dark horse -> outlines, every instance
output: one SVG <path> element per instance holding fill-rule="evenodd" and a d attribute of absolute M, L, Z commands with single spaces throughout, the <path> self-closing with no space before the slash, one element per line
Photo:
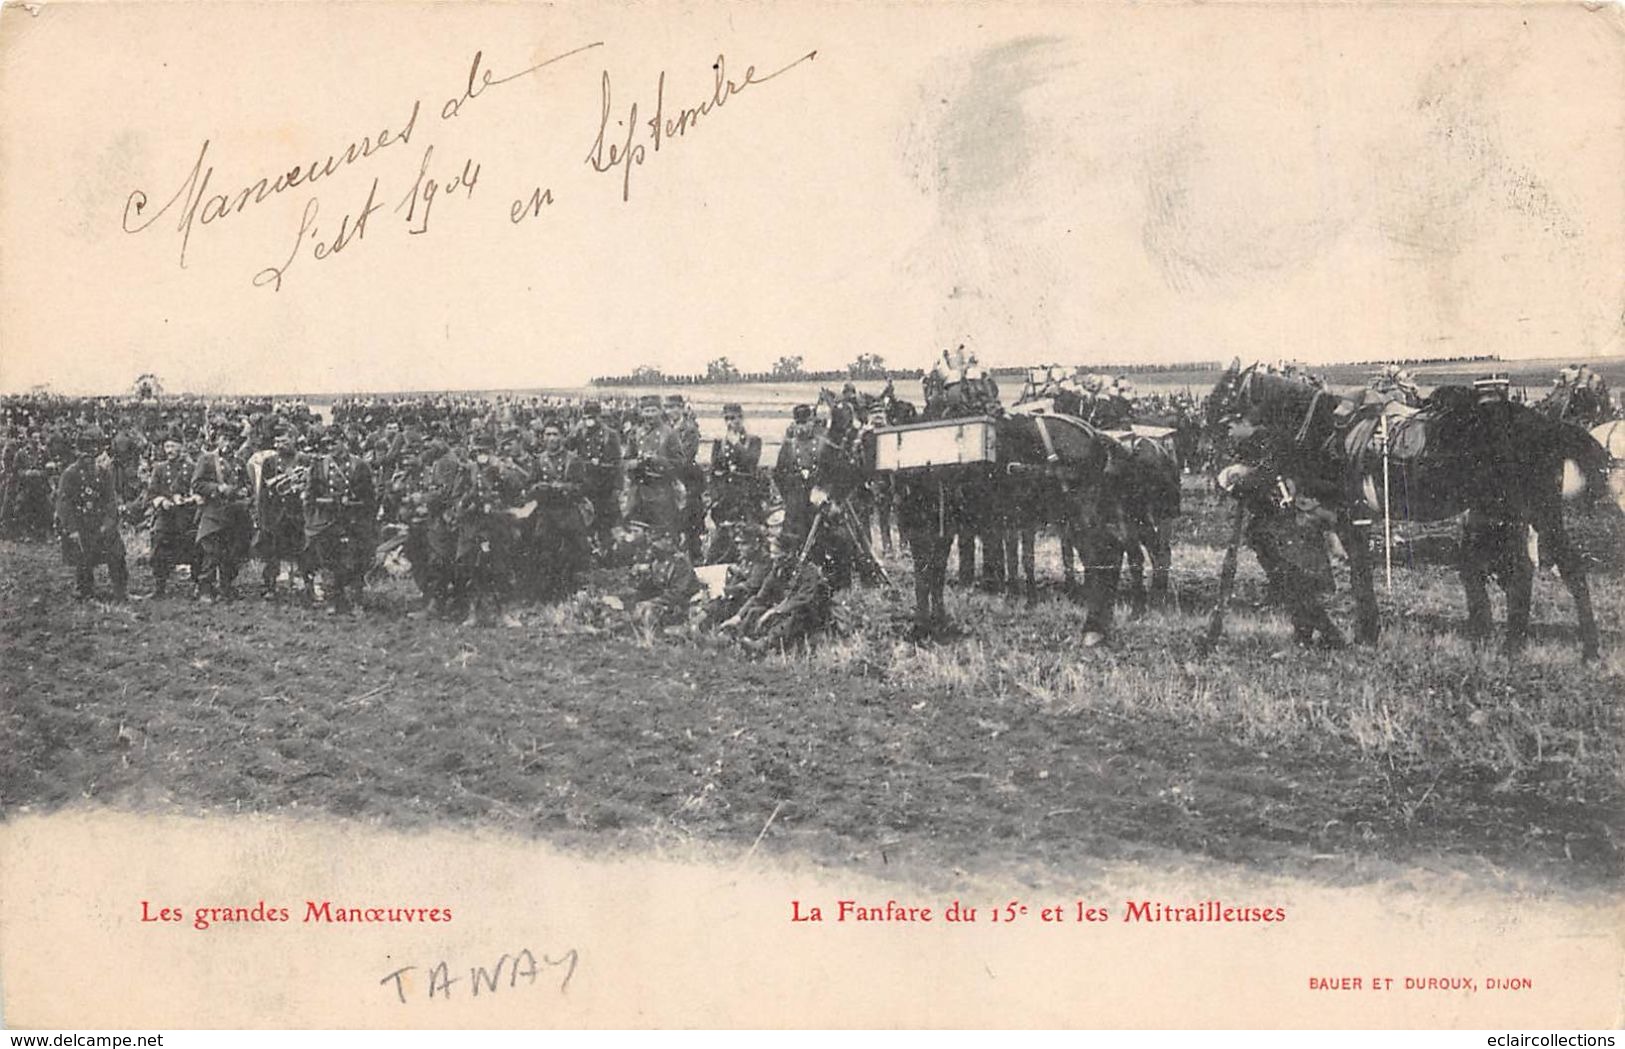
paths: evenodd
<path fill-rule="evenodd" d="M 948 626 L 943 597 L 950 548 L 962 522 L 1017 477 L 1045 494 L 1034 502 L 1061 501 L 1085 563 L 1112 566 L 1086 577 L 1084 598 L 1087 609 L 1084 644 L 1095 644 L 1109 632 L 1123 547 L 1122 511 L 1113 498 L 1113 483 L 1107 472 L 1116 444 L 1092 427 L 1066 416 L 1007 415 L 996 419 L 997 462 L 902 472 L 894 476 L 899 498 L 899 528 L 909 545 L 914 567 L 916 602 L 914 636 L 930 637 Z"/>
<path fill-rule="evenodd" d="M 1303 491 L 1336 511 L 1338 532 L 1349 557 L 1358 640 L 1374 643 L 1379 630 L 1369 529 L 1383 512 L 1385 459 L 1390 481 L 1387 511 L 1396 519 L 1438 521 L 1464 514 L 1458 564 L 1466 592 L 1469 635 L 1480 640 L 1492 631 L 1485 577 L 1493 573 L 1508 596 L 1506 650 L 1516 653 L 1527 640 L 1534 573 L 1523 542 L 1530 526 L 1548 546 L 1576 605 L 1583 658 L 1598 655 L 1598 633 L 1582 558 L 1564 527 L 1562 486 L 1565 462 L 1577 463 L 1591 498 L 1606 490 L 1607 454 L 1588 433 L 1519 404 L 1462 387 L 1441 387 L 1415 412 L 1383 405 L 1356 406 L 1309 377 L 1244 368 L 1236 360 L 1220 380 L 1209 400 L 1209 424 L 1218 447 L 1240 422 L 1258 430 L 1276 467 Z"/>
<path fill-rule="evenodd" d="M 1121 532 L 1122 555 L 1128 567 L 1130 608 L 1138 616 L 1148 608 L 1148 596 L 1144 578 L 1145 561 L 1149 558 L 1152 567 L 1149 605 L 1164 606 L 1170 587 L 1174 520 L 1181 515 L 1181 486 L 1179 460 L 1163 442 L 1128 432 L 1105 435 L 1118 445 L 1112 449 L 1108 471 L 1107 505 L 1115 511 L 1112 526 Z M 1075 546 L 1071 533 L 1062 533 L 1063 570 L 1069 591 L 1074 581 L 1073 555 Z M 1084 554 L 1085 580 L 1088 571 L 1099 566 Z"/>

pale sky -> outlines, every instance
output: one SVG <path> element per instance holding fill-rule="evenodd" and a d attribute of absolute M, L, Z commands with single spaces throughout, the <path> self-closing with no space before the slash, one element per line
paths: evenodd
<path fill-rule="evenodd" d="M 690 373 L 718 355 L 755 371 L 788 354 L 829 369 L 872 351 L 898 367 L 926 366 L 941 347 L 965 341 L 991 365 L 1293 357 L 1307 362 L 1478 354 L 1574 358 L 1625 353 L 1625 22 L 1618 9 L 1546 5 L 1477 7 L 760 5 L 539 8 L 517 5 L 57 5 L 33 17 L 8 7 L 0 30 L 0 390 L 116 391 L 147 370 L 176 390 L 242 392 L 561 386 L 647 364 Z M 237 210 L 246 189 L 404 126 L 417 104 L 410 139 Z M 648 123 L 663 70 L 666 120 L 713 97 L 717 54 L 730 80 L 758 77 L 818 54 L 734 95 L 656 148 Z M 206 140 L 208 181 L 179 266 L 187 183 Z M 461 102 L 475 51 L 494 81 L 594 44 Z M 361 214 L 377 181 L 365 234 L 324 259 L 311 254 Z M 642 164 L 597 172 L 624 143 L 634 102 Z M 411 192 L 431 146 L 425 177 L 439 184 L 425 231 Z M 511 208 L 545 186 L 554 199 L 540 217 L 511 222 Z M 447 188 L 467 167 L 473 190 Z"/>

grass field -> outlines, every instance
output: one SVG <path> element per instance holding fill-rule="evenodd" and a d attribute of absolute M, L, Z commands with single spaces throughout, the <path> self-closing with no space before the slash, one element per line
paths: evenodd
<path fill-rule="evenodd" d="M 951 592 L 948 604 L 964 635 L 931 648 L 905 644 L 906 599 L 877 589 L 842 596 L 843 633 L 810 650 L 752 658 L 725 644 L 683 633 L 643 639 L 590 592 L 561 607 L 520 609 L 520 626 L 476 629 L 406 618 L 416 596 L 405 580 L 376 587 L 366 617 L 346 620 L 250 600 L 212 608 L 181 600 L 75 605 L 69 575 L 46 545 L 0 545 L 0 813 L 87 805 L 182 812 L 312 814 L 402 827 L 486 824 L 581 848 L 660 849 L 689 843 L 748 846 L 770 821 L 759 850 L 795 852 L 839 868 L 993 871 L 1184 855 L 1347 883 L 1418 865 L 1581 887 L 1620 879 L 1625 815 L 1619 698 L 1625 669 L 1625 583 L 1611 564 L 1619 532 L 1603 522 L 1583 522 L 1582 537 L 1599 559 L 1594 591 L 1603 630 L 1603 659 L 1580 663 L 1568 594 L 1547 570 L 1537 580 L 1534 643 L 1516 663 L 1463 642 L 1461 587 L 1435 556 L 1449 541 L 1426 535 L 1401 562 L 1378 648 L 1301 653 L 1281 616 L 1258 607 L 1262 577 L 1247 554 L 1221 652 L 1200 660 L 1193 643 L 1215 596 L 1224 510 L 1192 479 L 1175 565 L 1178 606 L 1120 624 L 1109 645 L 1081 650 L 1082 610 L 1061 598 L 1053 539 L 1040 546 L 1048 588 L 1034 610 L 979 592 Z M 1334 615 L 1349 622 L 1345 573 Z M 906 588 L 906 557 L 888 563 Z M 145 568 L 134 569 L 138 593 L 150 588 Z"/>

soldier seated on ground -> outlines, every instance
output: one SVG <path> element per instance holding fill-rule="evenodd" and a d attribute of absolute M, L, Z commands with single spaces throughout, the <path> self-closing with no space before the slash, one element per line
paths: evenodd
<path fill-rule="evenodd" d="M 722 594 L 708 602 L 702 626 L 714 630 L 736 615 L 759 590 L 769 575 L 773 561 L 767 528 L 754 522 L 738 521 L 728 526 L 735 559 L 728 567 Z"/>
<path fill-rule="evenodd" d="M 833 620 L 832 591 L 821 570 L 812 560 L 801 557 L 799 549 L 780 547 L 760 584 L 733 615 L 718 626 L 718 633 L 736 635 L 747 649 L 758 651 L 787 647 L 804 641 L 829 627 Z"/>
<path fill-rule="evenodd" d="M 616 560 L 627 567 L 628 599 L 635 624 L 646 632 L 686 622 L 690 599 L 703 588 L 691 562 L 672 536 L 651 534 L 647 525 L 634 520 L 621 530 L 616 549 Z"/>

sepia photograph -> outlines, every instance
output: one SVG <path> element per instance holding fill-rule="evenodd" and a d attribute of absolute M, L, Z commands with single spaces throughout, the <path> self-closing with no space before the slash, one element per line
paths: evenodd
<path fill-rule="evenodd" d="M 499 3 L 46 1 L 0 6 L 0 1026 L 16 1029 L 577 1028 L 1615 1029 L 1625 1024 L 1625 12 L 1587 3 Z"/>

